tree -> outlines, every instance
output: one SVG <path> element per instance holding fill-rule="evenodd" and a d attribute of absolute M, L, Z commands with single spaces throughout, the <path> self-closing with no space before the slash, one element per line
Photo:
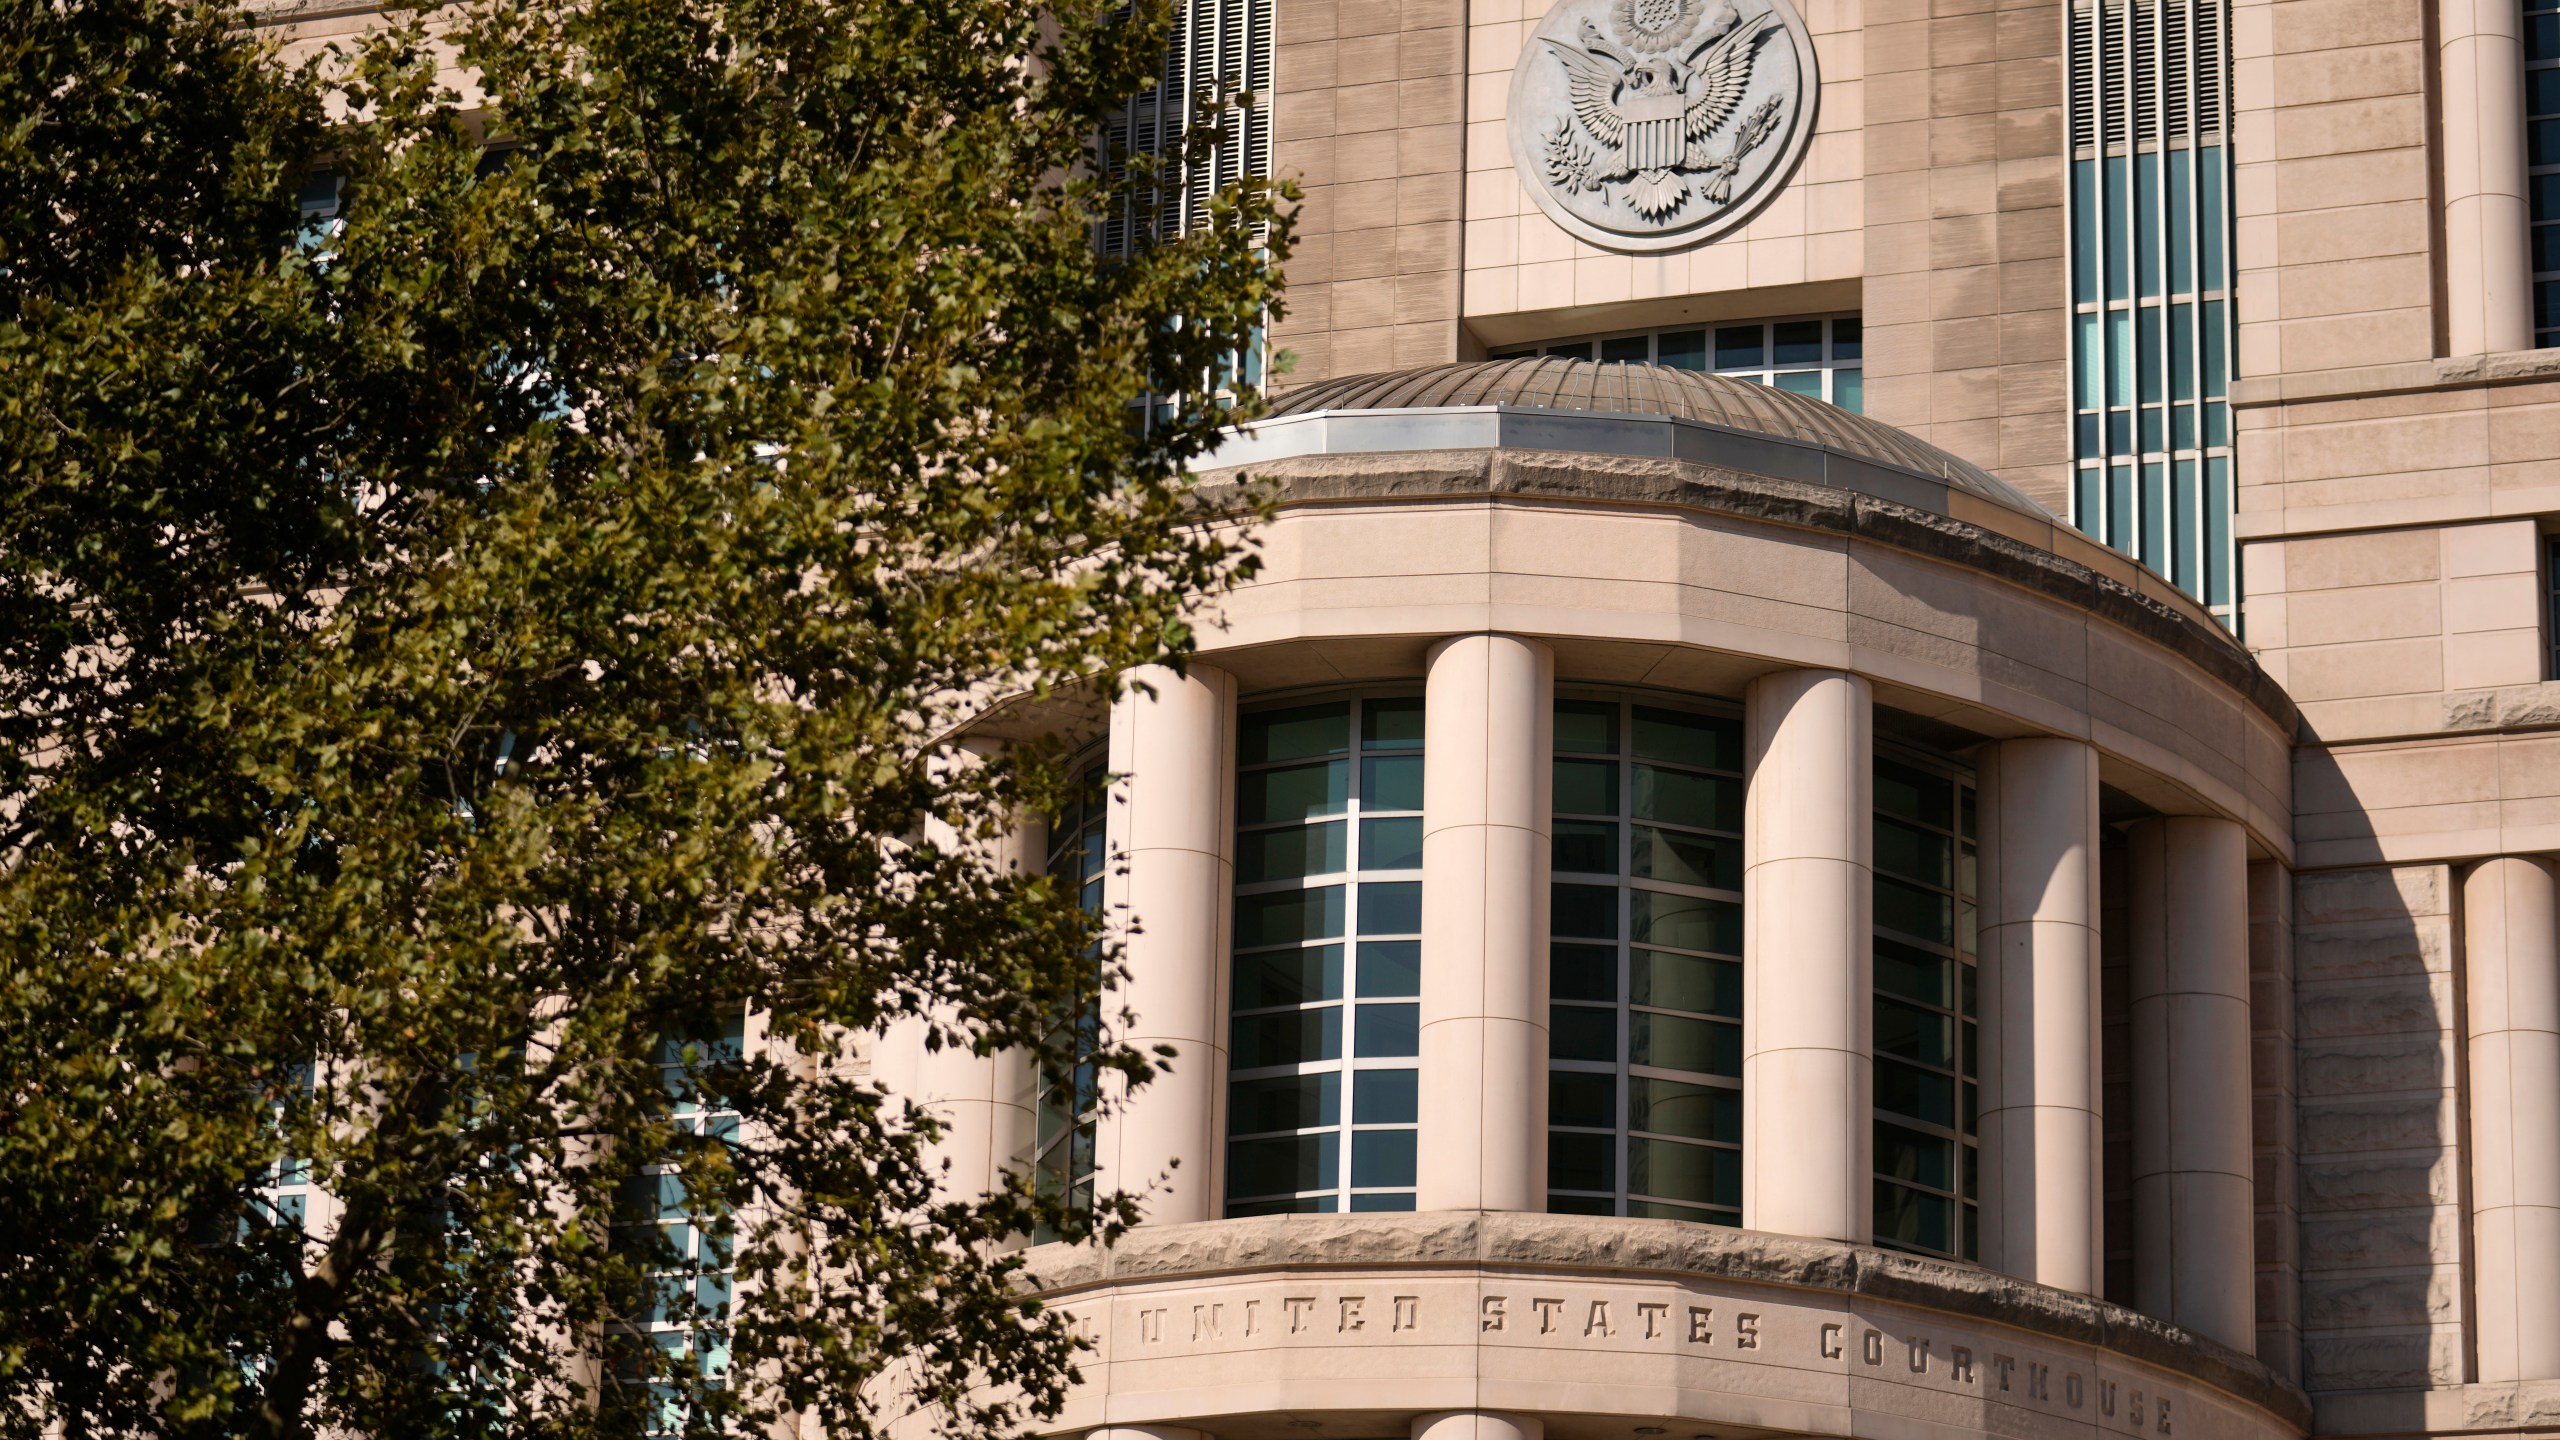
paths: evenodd
<path fill-rule="evenodd" d="M 1159 65 L 1167 6 L 1088 0 L 494 0 L 386 25 L 347 54 L 288 67 L 229 8 L 168 0 L 6 0 L 0 33 L 0 1185 L 12 1237 L 0 1259 L 0 1432 L 272 1435 L 750 1433 L 796 1416 L 824 1435 L 869 1435 L 887 1377 L 957 1434 L 1007 1434 L 1061 1398 L 1076 1348 L 998 1242 L 1042 1227 L 1073 1239 L 1126 1222 L 1125 1199 L 1083 1210 L 1019 1184 L 977 1202 L 934 1199 L 929 1120 L 883 1100 L 847 1062 L 852 1038 L 923 1016 L 938 1042 L 1146 1074 L 1149 1060 L 1077 1024 L 1113 960 L 1068 886 L 999 870 L 980 840 L 1077 795 L 1066 757 L 1034 745 L 954 765 L 952 729 L 992 695 L 1083 687 L 1188 650 L 1187 609 L 1251 563 L 1191 505 L 1183 467 L 1258 398 L 1223 368 L 1274 310 L 1289 228 L 1267 186 L 1230 189 L 1206 224 L 1098 259 L 1097 219 L 1149 195 L 1147 164 L 1094 163 L 1093 136 Z M 296 203 L 322 165 L 342 216 L 319 224 Z"/>

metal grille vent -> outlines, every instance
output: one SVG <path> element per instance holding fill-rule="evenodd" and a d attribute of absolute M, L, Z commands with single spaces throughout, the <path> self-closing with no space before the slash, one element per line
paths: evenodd
<path fill-rule="evenodd" d="M 1274 0 L 1181 0 L 1171 29 L 1157 86 L 1137 96 L 1106 125 L 1100 144 L 1115 175 L 1125 175 L 1132 158 L 1167 160 L 1162 187 L 1130 196 L 1121 211 L 1104 222 L 1098 244 L 1106 254 L 1123 255 L 1159 236 L 1177 235 L 1204 220 L 1215 193 L 1226 184 L 1271 173 L 1271 100 L 1274 42 Z M 1181 159 L 1189 129 L 1196 122 L 1214 127 L 1209 153 L 1189 163 Z M 1205 117 L 1196 108 L 1204 95 L 1215 99 Z"/>
<path fill-rule="evenodd" d="M 2139 0 L 2135 3 L 2073 7 L 2068 18 L 2069 127 L 2072 146 L 2117 145 L 2222 134 L 2224 127 L 2225 16 L 2222 0 Z"/>

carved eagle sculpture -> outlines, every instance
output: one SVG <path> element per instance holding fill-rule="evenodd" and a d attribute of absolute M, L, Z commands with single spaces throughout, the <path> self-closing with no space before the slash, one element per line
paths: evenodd
<path fill-rule="evenodd" d="M 1633 175 L 1627 199 L 1640 216 L 1657 221 L 1678 209 L 1688 196 L 1688 183 L 1677 171 L 1703 171 L 1702 198 L 1714 204 L 1726 201 L 1743 156 L 1767 137 L 1777 118 L 1779 98 L 1774 96 L 1752 112 L 1722 155 L 1709 150 L 1703 142 L 1736 113 L 1747 89 L 1760 42 L 1781 25 L 1774 12 L 1765 11 L 1747 22 L 1728 18 L 1678 61 L 1666 55 L 1640 56 L 1613 44 L 1587 19 L 1581 26 L 1581 48 L 1540 37 L 1568 70 L 1571 104 L 1583 127 L 1610 152 L 1601 156 L 1559 154 L 1562 133 L 1550 145 L 1553 178 L 1573 188 L 1592 190 Z M 1717 7 L 1733 17 L 1730 4 Z"/>

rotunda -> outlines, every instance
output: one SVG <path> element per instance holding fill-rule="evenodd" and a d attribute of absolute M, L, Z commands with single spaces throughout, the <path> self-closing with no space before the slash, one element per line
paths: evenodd
<path fill-rule="evenodd" d="M 883 1073 L 952 1118 L 955 1186 L 1028 1161 L 1048 1185 L 1148 1188 L 1148 1222 L 1109 1250 L 1034 1249 L 1029 1270 L 1097 1347 L 1057 1431 L 1235 1440 L 2116 1434 L 2250 1440 L 2305 1432 L 2305 1397 L 2253 1359 L 2249 890 L 2290 858 L 2292 704 L 2196 602 L 1979 468 L 1883 424 L 1777 389 L 1682 370 L 1547 356 L 1341 378 L 1298 388 L 1203 466 L 1205 498 L 1267 493 L 1259 572 L 1203 615 L 1200 652 L 1092 718 L 996 708 L 985 739 L 1066 731 L 1116 776 L 1107 810 L 1021 837 L 1025 861 L 1080 865 L 1126 934 L 1131 1041 L 1172 1047 L 1169 1073 L 1097 1119 L 1065 1088 L 976 1060 L 883 1054 Z"/>

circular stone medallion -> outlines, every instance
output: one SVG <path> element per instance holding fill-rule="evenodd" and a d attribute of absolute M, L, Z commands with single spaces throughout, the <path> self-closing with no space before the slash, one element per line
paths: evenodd
<path fill-rule="evenodd" d="M 1510 84 L 1508 130 L 1513 160 L 1529 193 L 1554 222 L 1585 241 L 1614 250 L 1651 252 L 1699 243 L 1738 226 L 1775 194 L 1800 157 L 1813 129 L 1819 79 L 1810 35 L 1789 0 L 1557 0 L 1527 41 Z"/>

